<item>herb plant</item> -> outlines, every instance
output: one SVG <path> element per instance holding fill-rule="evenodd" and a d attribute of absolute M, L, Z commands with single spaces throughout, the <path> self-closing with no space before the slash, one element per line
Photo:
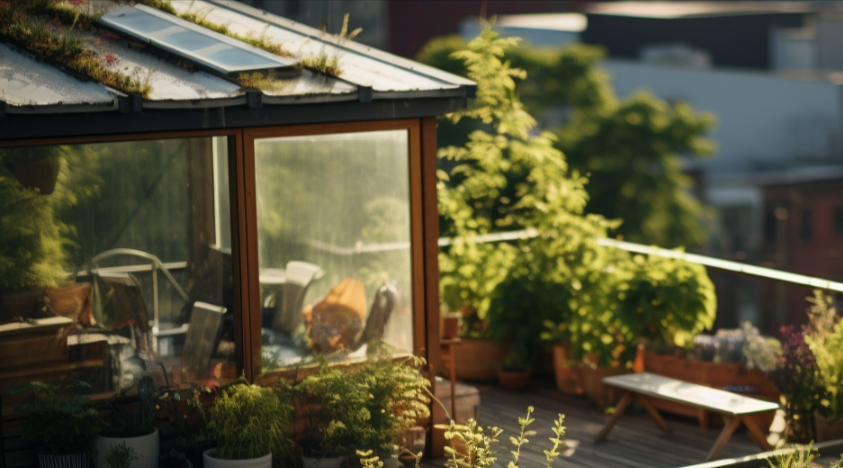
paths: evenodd
<path fill-rule="evenodd" d="M 259 458 L 271 453 L 276 460 L 286 459 L 291 453 L 292 447 L 287 432 L 293 420 L 293 407 L 288 393 L 281 390 L 240 383 L 238 383 L 220 391 L 211 409 L 207 430 L 209 437 L 215 441 L 217 445 L 215 457 L 225 459 L 242 459 Z"/>
<path fill-rule="evenodd" d="M 438 426 L 445 429 L 445 438 L 451 442 L 451 446 L 446 446 L 445 450 L 447 458 L 445 463 L 447 468 L 489 468 L 496 465 L 498 460 L 495 448 L 503 431 L 496 427 L 484 428 L 478 425 L 475 420 L 470 419 L 464 424 L 458 424 L 452 420 L 448 426 Z M 510 437 L 512 459 L 507 463 L 507 468 L 519 468 L 520 454 L 521 448 L 529 442 L 528 438 L 538 434 L 528 428 L 535 420 L 531 417 L 534 410 L 532 406 L 527 409 L 526 416 L 517 418 L 521 429 L 519 436 Z M 554 436 L 550 438 L 552 445 L 550 449 L 544 451 L 547 463 L 547 468 L 551 468 L 556 459 L 560 456 L 559 449 L 565 446 L 563 439 L 566 429 L 564 425 L 564 415 L 559 414 L 552 429 Z"/>
<path fill-rule="evenodd" d="M 112 446 L 108 451 L 105 457 L 105 461 L 110 468 L 129 468 L 132 461 L 139 460 L 143 457 L 136 453 L 133 447 L 130 446 L 126 447 L 125 441 Z"/>
<path fill-rule="evenodd" d="M 812 442 L 804 446 L 796 446 L 793 451 L 784 454 L 776 455 L 766 460 L 771 468 L 810 468 L 816 465 L 812 463 L 819 455 Z"/>
<path fill-rule="evenodd" d="M 79 393 L 91 389 L 88 384 L 78 381 L 72 381 L 55 385 L 35 381 L 19 385 L 9 390 L 9 393 L 28 393 L 22 403 L 16 407 L 15 411 L 27 414 L 22 435 L 25 440 L 35 444 L 37 451 L 42 454 L 67 454 L 92 451 L 100 430 L 100 422 L 98 413 L 91 405 L 87 398 Z"/>

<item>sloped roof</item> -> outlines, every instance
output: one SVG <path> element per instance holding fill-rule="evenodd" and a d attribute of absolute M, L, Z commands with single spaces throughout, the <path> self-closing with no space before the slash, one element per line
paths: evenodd
<path fill-rule="evenodd" d="M 234 1 L 200 0 L 175 0 L 170 3 L 179 14 L 194 13 L 211 23 L 224 26 L 237 37 L 261 37 L 283 46 L 297 60 L 321 56 L 335 57 L 342 72 L 337 76 L 330 76 L 308 68 L 299 68 L 295 73 L 274 77 L 271 85 L 259 89 L 242 87 L 236 79 L 205 66 L 193 57 L 157 47 L 152 33 L 148 40 L 113 27 L 128 14 L 147 14 L 148 7 L 99 1 L 96 6 L 107 8 L 94 31 L 74 32 L 101 57 L 110 71 L 144 80 L 152 89 L 144 96 L 133 96 L 77 75 L 49 62 L 44 62 L 12 45 L 0 42 L 0 139 L 45 136 L 44 132 L 23 131 L 14 121 L 18 115 L 34 114 L 55 116 L 72 113 L 149 113 L 153 111 L 237 110 L 229 115 L 243 117 L 243 122 L 227 121 L 224 114 L 220 124 L 202 122 L 199 127 L 284 124 L 297 122 L 288 112 L 306 105 L 343 104 L 343 116 L 332 120 L 363 120 L 377 118 L 436 115 L 461 107 L 474 92 L 474 82 L 352 41 L 346 41 L 318 30 Z M 103 133 L 131 131 L 132 127 L 103 120 Z M 189 27 L 202 29 L 211 38 L 231 42 L 232 38 L 190 23 Z M 320 120 L 315 109 L 303 116 L 302 122 Z M 362 113 L 347 115 L 353 103 L 359 104 Z M 175 24 L 187 22 L 156 10 L 153 14 L 169 16 Z M 264 51 L 238 41 L 239 46 L 267 55 Z M 141 130 L 166 130 L 161 125 L 149 124 Z M 64 130 L 55 134 L 77 134 L 96 131 Z M 258 109 L 262 115 L 245 115 L 242 109 Z M 288 111 L 284 119 L 273 118 L 280 108 Z M 414 111 L 408 111 L 414 101 L 425 101 L 423 106 L 416 105 Z M 198 126 L 183 124 L 177 126 L 184 129 Z M 337 110 L 323 109 L 329 115 Z M 132 121 L 145 120 L 135 115 Z"/>

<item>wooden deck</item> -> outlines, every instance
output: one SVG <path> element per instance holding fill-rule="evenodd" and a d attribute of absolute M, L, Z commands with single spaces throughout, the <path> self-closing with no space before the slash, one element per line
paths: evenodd
<path fill-rule="evenodd" d="M 530 428 L 538 433 L 522 451 L 522 465 L 526 468 L 539 468 L 548 466 L 542 451 L 549 448 L 550 429 L 558 412 L 565 415 L 567 449 L 554 466 L 561 468 L 668 468 L 683 467 L 703 462 L 721 430 L 717 426 L 702 431 L 695 420 L 664 414 L 665 420 L 672 430 L 671 434 L 664 434 L 641 408 L 630 407 L 603 443 L 594 443 L 593 439 L 608 419 L 583 397 L 564 395 L 555 389 L 552 379 L 542 378 L 533 380 L 529 389 L 520 392 L 504 390 L 492 384 L 474 385 L 481 391 L 480 423 L 486 426 L 495 425 L 505 430 L 500 448 L 498 466 L 506 466 L 509 460 L 509 436 L 518 434 L 517 417 L 525 415 L 527 406 L 533 406 L 535 421 Z M 763 451 L 742 427 L 730 439 L 718 459 L 732 458 L 755 454 Z M 443 460 L 437 460 L 430 464 L 442 466 Z"/>

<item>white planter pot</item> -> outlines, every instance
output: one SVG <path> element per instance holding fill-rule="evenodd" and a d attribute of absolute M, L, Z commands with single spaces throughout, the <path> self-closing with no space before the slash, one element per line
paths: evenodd
<path fill-rule="evenodd" d="M 127 447 L 131 447 L 141 458 L 131 462 L 130 468 L 158 468 L 159 458 L 159 433 L 157 427 L 153 433 L 143 436 L 123 438 L 119 437 L 109 437 L 101 436 L 97 439 L 95 447 L 97 451 L 97 464 L 98 468 L 109 468 L 105 460 L 107 454 L 111 447 L 124 443 Z"/>
<path fill-rule="evenodd" d="M 342 462 L 344 457 L 340 458 L 336 457 L 330 458 L 316 458 L 302 457 L 302 462 L 303 468 L 341 468 Z"/>
<path fill-rule="evenodd" d="M 231 459 L 233 460 L 216 458 L 213 456 L 217 450 L 214 448 L 206 450 L 203 454 L 204 468 L 272 468 L 272 457 L 271 453 L 259 458 L 245 459 Z"/>
<path fill-rule="evenodd" d="M 379 456 L 381 462 L 383 462 L 383 468 L 398 468 L 399 466 L 398 456 L 393 453 L 380 453 Z"/>
<path fill-rule="evenodd" d="M 81 453 L 56 455 L 48 454 L 39 454 L 38 456 L 40 468 L 90 468 L 92 464 L 90 455 L 86 452 Z"/>

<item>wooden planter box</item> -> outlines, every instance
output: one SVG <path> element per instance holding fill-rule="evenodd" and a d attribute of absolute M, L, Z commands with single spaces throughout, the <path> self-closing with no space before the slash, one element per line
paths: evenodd
<path fill-rule="evenodd" d="M 739 385 L 750 385 L 758 388 L 759 392 L 747 396 L 776 402 L 779 402 L 779 393 L 767 374 L 756 370 L 746 370 L 741 364 L 733 363 L 720 363 L 691 360 L 673 356 L 660 355 L 650 351 L 645 351 L 644 358 L 644 371 L 714 388 L 722 389 L 728 386 Z M 698 419 L 701 428 L 707 428 L 710 423 L 722 424 L 722 420 L 707 411 L 674 402 L 653 399 L 652 404 L 659 410 Z M 759 425 L 764 429 L 769 428 L 774 416 L 774 411 L 757 415 Z"/>

